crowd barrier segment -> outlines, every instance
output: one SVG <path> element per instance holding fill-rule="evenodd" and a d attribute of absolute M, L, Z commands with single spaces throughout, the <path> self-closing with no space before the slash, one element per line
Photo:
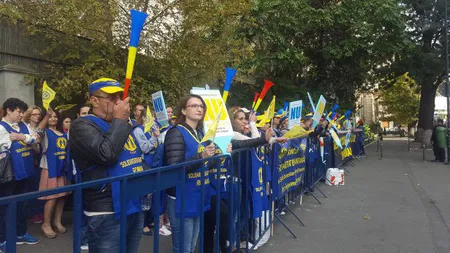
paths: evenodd
<path fill-rule="evenodd" d="M 142 172 L 81 183 L 48 190 L 33 192 L 0 198 L 0 206 L 7 206 L 7 215 L 6 224 L 8 228 L 6 236 L 6 252 L 16 252 L 16 242 L 17 202 L 26 201 L 45 196 L 66 192 L 72 192 L 74 195 L 74 207 L 73 218 L 74 222 L 73 235 L 73 252 L 79 253 L 81 244 L 80 232 L 82 217 L 82 190 L 86 188 L 97 187 L 114 182 L 120 182 L 120 190 L 121 210 L 126 210 L 126 206 L 127 200 L 139 198 L 149 193 L 153 193 L 179 185 L 184 187 L 186 179 L 185 168 L 188 166 L 215 160 L 220 162 L 224 158 L 226 162 L 232 158 L 228 155 L 222 155 L 200 160 L 186 162 L 178 164 L 147 170 Z M 120 212 L 120 253 L 126 253 L 126 216 L 124 212 Z M 181 191 L 181 198 L 180 229 L 181 227 L 180 247 L 184 246 L 184 231 L 183 227 L 184 223 L 184 205 L 189 203 L 184 203 L 184 191 Z M 206 168 L 202 164 L 201 183 L 201 196 L 205 195 L 205 175 Z M 159 252 L 159 236 L 154 236 L 153 252 Z M 201 214 L 201 224 L 200 242 L 203 242 L 204 213 Z M 160 194 L 155 194 L 156 210 L 160 210 Z M 155 227 L 159 227 L 159 213 L 155 211 Z M 220 218 L 220 210 L 216 209 L 216 224 Z M 199 247 L 201 252 L 203 252 L 203 247 Z M 217 170 L 218 175 L 221 170 Z M 217 198 L 221 197 L 218 193 Z M 201 202 L 203 203 L 203 197 Z"/>
<path fill-rule="evenodd" d="M 126 210 L 127 200 L 134 199 L 153 193 L 153 202 L 152 206 L 155 228 L 159 228 L 159 218 L 162 208 L 163 191 L 172 187 L 186 187 L 186 167 L 196 164 L 201 164 L 201 174 L 199 178 L 201 190 L 200 206 L 204 206 L 205 198 L 213 185 L 216 190 L 216 220 L 215 253 L 220 251 L 219 245 L 221 217 L 221 201 L 225 202 L 228 206 L 228 250 L 231 253 L 234 245 L 239 251 L 241 242 L 245 243 L 243 249 L 248 252 L 256 248 L 260 241 L 267 240 L 275 220 L 279 221 L 291 234 L 294 238 L 298 238 L 280 216 L 281 211 L 290 211 L 301 225 L 305 225 L 289 206 L 307 193 L 321 203 L 313 193 L 315 188 L 327 197 L 316 185 L 322 180 L 326 180 L 326 172 L 328 168 L 340 167 L 352 160 L 354 155 L 352 151 L 361 153 L 359 134 L 352 133 L 347 148 L 344 152 L 336 148 L 331 137 L 324 137 L 322 142 L 309 137 L 292 139 L 285 143 L 235 150 L 229 155 L 220 155 L 209 158 L 156 168 L 133 174 L 86 182 L 54 189 L 0 198 L 0 206 L 7 205 L 7 221 L 9 229 L 7 233 L 7 252 L 16 252 L 16 219 L 17 203 L 59 193 L 70 192 L 74 193 L 73 232 L 73 252 L 80 252 L 80 231 L 82 220 L 82 190 L 86 188 L 97 187 L 114 182 L 120 182 L 121 210 Z M 127 221 L 125 213 L 120 211 L 120 252 L 126 252 L 126 231 Z M 185 202 L 185 191 L 180 191 L 181 208 L 180 219 L 180 249 L 184 244 L 184 206 L 190 204 Z M 199 253 L 203 253 L 205 216 L 203 212 L 200 216 Z M 159 233 L 155 232 L 153 240 L 153 252 L 159 252 Z M 206 161 L 214 162 L 219 166 L 212 173 L 205 165 Z"/>

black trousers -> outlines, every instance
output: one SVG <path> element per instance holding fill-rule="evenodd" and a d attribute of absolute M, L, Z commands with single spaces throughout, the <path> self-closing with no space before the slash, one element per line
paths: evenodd
<path fill-rule="evenodd" d="M 439 160 L 439 153 L 438 149 L 439 149 L 437 146 L 436 142 L 433 142 L 432 149 L 433 147 L 433 153 L 435 157 L 435 160 Z"/>
<path fill-rule="evenodd" d="M 214 233 L 216 226 L 216 196 L 211 197 L 211 209 L 204 213 L 204 243 L 203 247 L 205 253 L 211 253 L 215 252 L 214 249 Z M 220 221 L 219 219 L 220 224 L 219 228 L 220 232 L 219 235 L 219 239 L 220 251 L 223 253 L 227 253 L 227 243 L 229 232 L 229 218 L 228 205 L 222 200 L 220 200 Z"/>
<path fill-rule="evenodd" d="M 11 226 L 16 225 L 17 232 L 17 236 L 23 236 L 27 231 L 28 226 L 27 223 L 27 201 L 17 202 L 17 219 L 16 224 L 11 224 L 11 221 L 6 220 L 7 212 L 7 206 L 0 206 L 0 244 L 6 240 L 6 235 L 7 227 Z M 14 181 L 6 183 L 1 185 L 0 197 L 10 196 L 29 192 L 30 183 L 30 179 L 28 178 L 18 181 Z"/>
<path fill-rule="evenodd" d="M 445 148 L 438 148 L 437 152 L 438 154 L 438 160 L 441 162 L 445 162 L 445 156 L 446 156 L 445 152 Z"/>

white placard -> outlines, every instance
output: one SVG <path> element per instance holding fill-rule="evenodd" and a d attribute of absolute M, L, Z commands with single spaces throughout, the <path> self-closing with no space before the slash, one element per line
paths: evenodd
<path fill-rule="evenodd" d="M 159 91 L 152 94 L 153 105 L 158 123 L 162 126 L 161 127 L 167 126 L 169 125 L 169 121 L 166 109 L 166 107 L 162 91 Z"/>
<path fill-rule="evenodd" d="M 301 115 L 303 104 L 302 100 L 297 100 L 299 101 L 294 101 L 289 103 L 289 118 L 288 127 L 290 130 L 293 126 L 297 125 L 300 125 L 301 119 Z"/>
<path fill-rule="evenodd" d="M 326 105 L 326 101 L 324 97 L 321 95 L 317 104 L 315 108 L 314 116 L 313 117 L 313 126 L 311 127 L 315 128 L 318 124 L 319 123 L 324 111 Z"/>
<path fill-rule="evenodd" d="M 229 144 L 234 134 L 231 122 L 225 105 L 221 106 L 223 104 L 223 100 L 219 90 L 204 90 L 192 89 L 190 93 L 201 96 L 205 102 L 207 106 L 206 114 L 204 120 L 205 133 L 208 131 L 209 127 L 215 120 L 220 108 L 222 108 L 220 120 L 218 126 L 217 132 L 214 141 L 221 149 L 223 153 L 227 153 L 226 151 Z"/>

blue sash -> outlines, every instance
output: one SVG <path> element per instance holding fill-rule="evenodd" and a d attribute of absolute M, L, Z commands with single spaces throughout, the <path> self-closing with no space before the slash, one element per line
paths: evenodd
<path fill-rule="evenodd" d="M 268 199 L 266 193 L 265 181 L 263 177 L 263 166 L 264 166 L 263 162 L 256 152 L 255 149 L 251 149 L 252 167 L 251 181 L 252 195 L 252 208 L 253 206 L 252 218 L 256 218 L 261 217 L 264 210 L 268 210 L 269 206 Z"/>

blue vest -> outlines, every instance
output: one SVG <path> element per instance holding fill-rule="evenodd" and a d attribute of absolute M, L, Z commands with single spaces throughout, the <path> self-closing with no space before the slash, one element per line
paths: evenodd
<path fill-rule="evenodd" d="M 116 164 L 108 168 L 108 172 L 111 177 L 124 175 L 134 173 L 140 172 L 144 170 L 143 165 L 142 153 L 139 147 L 136 143 L 134 134 L 131 132 L 127 140 Z M 112 191 L 113 205 L 116 219 L 120 218 L 120 182 L 116 181 L 111 183 Z M 140 204 L 140 197 L 132 200 L 128 200 L 126 213 L 128 215 L 139 212 L 141 211 Z M 92 121 L 102 129 L 106 134 L 111 124 L 93 115 L 89 115 L 83 118 L 85 118 Z"/>
<path fill-rule="evenodd" d="M 181 192 L 184 191 L 184 211 L 185 217 L 196 217 L 200 216 L 202 212 L 208 211 L 210 208 L 210 179 L 208 170 L 204 171 L 204 206 L 200 207 L 201 201 L 201 188 L 202 166 L 196 170 L 192 171 L 186 175 L 185 185 L 184 189 L 179 186 L 176 187 L 176 213 L 178 217 L 181 212 Z M 176 126 L 182 135 L 185 145 L 185 161 L 187 161 L 199 153 L 198 152 L 200 142 L 188 129 L 181 125 Z"/>
<path fill-rule="evenodd" d="M 69 169 L 70 162 L 68 160 L 67 155 L 67 151 L 68 141 L 66 133 L 56 133 L 50 129 L 46 129 L 46 134 L 48 141 L 48 145 L 47 150 L 45 153 L 47 159 L 47 163 L 49 178 L 53 178 L 63 176 L 65 176 Z"/>
<path fill-rule="evenodd" d="M 15 180 L 17 181 L 28 178 L 34 174 L 33 153 L 33 149 L 32 145 L 28 145 L 22 141 L 12 141 L 11 148 L 10 146 L 10 151 L 12 166 L 14 172 Z M 22 122 L 18 123 L 20 131 L 15 130 L 7 123 L 3 121 L 0 121 L 0 125 L 4 127 L 8 133 L 12 132 L 16 133 L 29 134 L 27 126 Z"/>
<path fill-rule="evenodd" d="M 255 149 L 251 149 L 252 167 L 251 181 L 252 195 L 252 208 L 253 206 L 252 218 L 256 218 L 261 217 L 264 210 L 268 210 L 268 199 L 266 193 L 265 181 L 263 177 L 263 166 L 264 166 L 263 162 L 257 154 Z"/>

